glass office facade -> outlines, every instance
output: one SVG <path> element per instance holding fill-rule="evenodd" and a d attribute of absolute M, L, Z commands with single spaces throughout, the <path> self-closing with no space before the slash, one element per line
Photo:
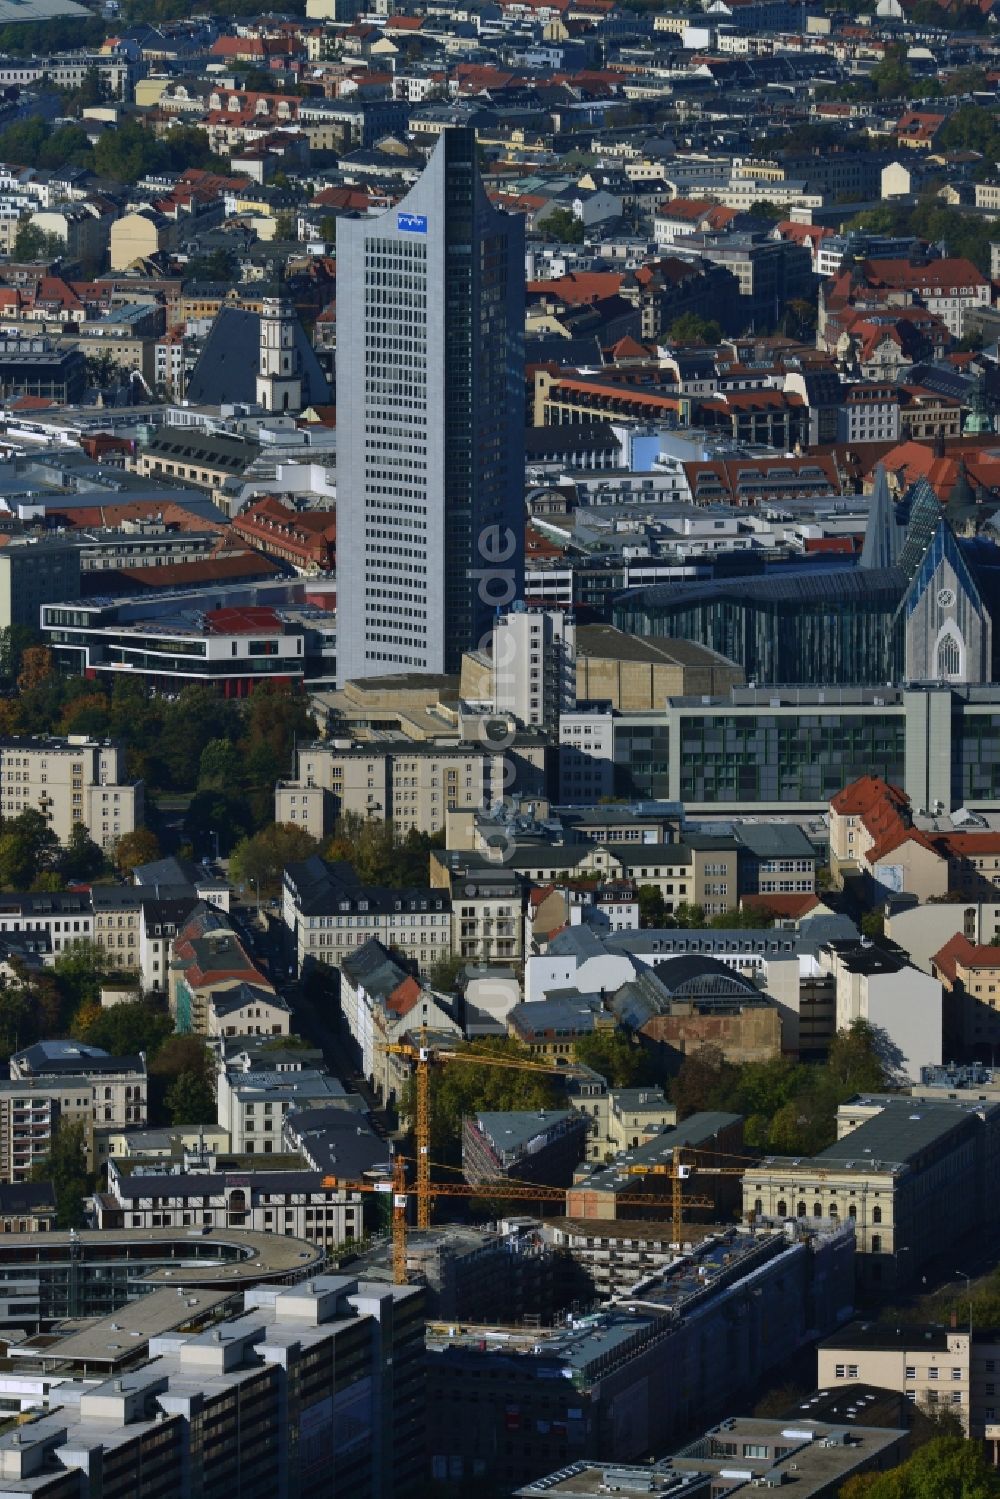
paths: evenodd
<path fill-rule="evenodd" d="M 902 781 L 905 765 L 905 720 L 898 707 L 881 714 L 837 711 L 779 715 L 765 711 L 751 715 L 721 714 L 679 715 L 677 725 L 680 796 L 685 802 L 759 802 L 773 807 L 785 802 L 825 802 L 851 780 L 865 774 L 877 774 L 894 783 Z"/>
<path fill-rule="evenodd" d="M 1000 799 L 1000 702 L 996 711 L 972 712 L 967 706 L 964 713 L 954 711 L 952 730 L 952 796 L 955 807 Z"/>

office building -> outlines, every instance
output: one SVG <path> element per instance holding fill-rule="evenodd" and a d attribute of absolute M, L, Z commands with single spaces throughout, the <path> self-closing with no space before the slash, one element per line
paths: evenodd
<path fill-rule="evenodd" d="M 611 1491 L 625 1499 L 697 1499 L 754 1488 L 768 1490 L 789 1485 L 798 1499 L 837 1499 L 849 1479 L 858 1474 L 883 1472 L 900 1464 L 907 1455 L 909 1439 L 896 1411 L 893 1425 L 886 1425 L 879 1418 L 890 1401 L 854 1387 L 856 1407 L 845 1400 L 827 1417 L 812 1402 L 794 1418 L 729 1417 L 689 1445 L 651 1465 L 625 1467 L 581 1461 L 517 1490 L 516 1499 L 539 1499 L 552 1494 L 558 1499 L 591 1499 Z"/>
<path fill-rule="evenodd" d="M 23 626 L 36 632 L 39 627 L 41 605 L 76 600 L 80 597 L 81 556 L 79 544 L 74 538 L 14 536 L 0 550 L 0 628 Z"/>
<path fill-rule="evenodd" d="M 402 671 L 457 671 L 464 651 L 483 642 L 496 608 L 523 596 L 523 220 L 492 208 L 479 179 L 473 128 L 444 129 L 426 169 L 404 199 L 383 216 L 338 220 L 338 682 Z"/>
<path fill-rule="evenodd" d="M 147 1076 L 144 1056 L 113 1057 L 98 1048 L 74 1042 L 48 1041 L 35 1044 L 9 1059 L 10 1078 L 0 1081 L 0 1181 L 19 1183 L 30 1180 L 33 1169 L 48 1155 L 54 1135 L 61 1122 L 83 1124 L 89 1157 L 93 1159 L 93 1133 L 99 1127 L 144 1127 L 147 1117 Z"/>
<path fill-rule="evenodd" d="M 60 1380 L 46 1395 L 46 1414 L 0 1437 L 0 1480 L 6 1494 L 29 1493 L 44 1499 L 131 1499 L 138 1493 L 184 1499 L 217 1493 L 240 1499 L 315 1499 L 331 1493 L 331 1482 L 360 1499 L 401 1499 L 417 1490 L 423 1477 L 422 1290 L 373 1285 L 344 1277 L 320 1276 L 297 1285 L 247 1290 L 242 1313 L 202 1330 L 173 1329 L 147 1336 L 149 1361 L 99 1382 Z M 100 1350 L 109 1329 L 97 1327 L 91 1342 Z"/>
<path fill-rule="evenodd" d="M 966 1434 L 974 1440 L 1000 1441 L 998 1419 L 997 1370 L 1000 1366 L 1000 1337 L 995 1328 L 972 1328 L 960 1312 L 956 1325 L 896 1325 L 871 1322 L 849 1324 L 823 1341 L 818 1348 L 817 1378 L 822 1387 L 833 1390 L 857 1379 L 902 1393 L 910 1404 L 934 1415 L 948 1411 L 958 1417 Z"/>
<path fill-rule="evenodd" d="M 1000 1104 L 967 1097 L 915 1101 L 906 1096 L 863 1095 L 840 1106 L 837 1142 L 812 1158 L 767 1157 L 747 1170 L 743 1180 L 743 1213 L 778 1219 L 852 1221 L 855 1236 L 859 1283 L 878 1291 L 913 1284 L 929 1260 L 954 1248 L 964 1236 L 992 1230 L 997 1214 L 997 1184 L 1000 1173 Z"/>
<path fill-rule="evenodd" d="M 242 1227 L 213 1228 L 206 1224 L 194 1232 L 189 1228 L 112 1229 L 46 1232 L 41 1242 L 34 1232 L 20 1230 L 0 1235 L 0 1326 L 40 1330 L 70 1319 L 108 1316 L 167 1285 L 175 1299 L 189 1289 L 220 1290 L 227 1298 L 263 1281 L 281 1282 L 318 1273 L 326 1261 L 326 1245 Z M 91 1363 L 128 1361 L 129 1352 L 124 1339 L 110 1339 L 117 1345 L 109 1349 L 107 1337 L 90 1351 Z"/>
<path fill-rule="evenodd" d="M 725 698 L 673 697 L 662 712 L 610 716 L 607 736 L 595 735 L 570 752 L 598 772 L 610 765 L 617 797 L 682 801 L 689 812 L 825 811 L 839 790 L 859 777 L 871 774 L 903 788 L 916 808 L 995 810 L 1000 808 L 1000 686 L 952 687 L 938 684 L 908 688 L 838 688 L 818 686 L 733 689 Z"/>
<path fill-rule="evenodd" d="M 55 347 L 47 337 L 21 337 L 16 335 L 0 338 L 0 399 L 7 401 L 23 396 L 31 396 L 61 405 L 74 405 L 83 398 L 86 388 L 86 362 L 83 353 L 77 348 Z"/>
<path fill-rule="evenodd" d="M 770 1370 L 784 1367 L 796 1348 L 838 1325 L 853 1302 L 853 1240 L 848 1230 L 823 1225 L 793 1241 L 780 1232 L 754 1236 L 724 1229 L 601 1311 L 554 1329 L 505 1329 L 501 1339 L 446 1324 L 434 1328 L 428 1338 L 428 1437 L 432 1479 L 481 1481 L 505 1492 L 587 1457 L 616 1463 L 636 1461 L 699 1431 Z"/>

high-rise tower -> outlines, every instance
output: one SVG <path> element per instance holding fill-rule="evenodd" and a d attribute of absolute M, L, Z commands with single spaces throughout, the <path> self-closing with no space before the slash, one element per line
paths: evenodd
<path fill-rule="evenodd" d="M 479 178 L 473 130 L 445 129 L 423 174 L 401 203 L 378 217 L 337 222 L 337 342 L 338 680 L 410 671 L 436 673 L 458 671 L 462 653 L 487 637 L 495 609 L 521 596 L 523 571 L 524 285 L 523 222 L 491 206 Z"/>

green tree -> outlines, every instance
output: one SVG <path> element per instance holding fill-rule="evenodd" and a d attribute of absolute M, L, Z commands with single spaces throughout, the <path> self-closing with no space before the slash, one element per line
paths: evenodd
<path fill-rule="evenodd" d="M 13 624 L 0 629 L 0 673 L 7 682 L 13 682 L 20 672 L 23 653 L 27 648 L 40 645 L 40 637 L 37 631 L 27 626 Z"/>
<path fill-rule="evenodd" d="M 173 1022 L 167 1011 L 157 1004 L 145 999 L 119 1003 L 107 1008 L 100 1008 L 94 1013 L 92 1004 L 85 1003 L 82 1008 L 83 1024 L 78 1024 L 75 1020 L 71 1029 L 76 1039 L 102 1048 L 114 1056 L 132 1056 L 142 1052 L 149 1058 L 155 1056 L 164 1043 L 173 1033 Z"/>
<path fill-rule="evenodd" d="M 457 955 L 437 960 L 428 970 L 428 981 L 432 988 L 443 994 L 453 994 L 456 990 L 458 977 L 470 960 Z"/>
<path fill-rule="evenodd" d="M 154 133 L 135 121 L 126 119 L 100 136 L 93 150 L 93 163 L 96 174 L 122 183 L 133 184 L 148 173 L 170 165 L 170 156 L 167 147 L 158 140 Z"/>
<path fill-rule="evenodd" d="M 117 866 L 125 875 L 131 875 L 136 867 L 158 860 L 161 856 L 159 841 L 150 829 L 143 827 L 122 835 L 115 844 L 114 858 Z"/>
<path fill-rule="evenodd" d="M 904 46 L 892 46 L 886 48 L 883 58 L 869 73 L 869 82 L 879 98 L 888 99 L 902 98 L 912 95 L 914 86 L 913 76 L 906 64 L 906 52 Z"/>
<path fill-rule="evenodd" d="M 216 1102 L 214 1090 L 206 1077 L 195 1072 L 187 1071 L 181 1073 L 168 1088 L 166 1094 L 166 1105 L 171 1125 L 186 1125 L 214 1123 L 216 1119 Z"/>
<path fill-rule="evenodd" d="M 297 239 L 296 224 L 295 216 L 289 211 L 279 212 L 275 217 L 275 239 L 280 242 L 287 242 Z"/>
<path fill-rule="evenodd" d="M 776 223 L 786 217 L 786 209 L 770 200 L 766 199 L 760 199 L 754 201 L 750 206 L 748 211 L 751 216 Z"/>
<path fill-rule="evenodd" d="M 257 887 L 264 894 L 276 893 L 280 886 L 284 868 L 290 863 L 302 860 L 317 852 L 319 848 L 318 841 L 305 829 L 292 824 L 274 824 L 251 837 L 239 840 L 232 853 L 230 863 L 230 877 L 234 882 Z"/>
<path fill-rule="evenodd" d="M 560 1096 L 555 1077 L 542 1072 L 479 1064 L 472 1061 L 455 1060 L 431 1070 L 432 1151 L 439 1152 L 433 1158 L 446 1162 L 460 1160 L 462 1123 L 465 1117 L 480 1111 L 539 1110 L 558 1107 Z M 468 1049 L 470 1056 L 494 1057 L 503 1061 L 530 1062 L 535 1060 L 527 1048 L 514 1040 L 489 1038 Z M 414 1110 L 412 1081 L 404 1091 L 401 1112 L 412 1119 Z"/>
<path fill-rule="evenodd" d="M 160 142 L 165 151 L 169 169 L 182 172 L 190 168 L 220 172 L 228 172 L 228 163 L 212 151 L 207 133 L 197 126 L 174 124 Z"/>
<path fill-rule="evenodd" d="M 576 1060 L 600 1073 L 612 1087 L 630 1087 L 653 1081 L 654 1070 L 647 1054 L 637 1042 L 622 1030 L 606 1028 L 596 1030 L 578 1039 L 574 1047 Z"/>
<path fill-rule="evenodd" d="M 693 312 L 688 312 L 675 319 L 668 331 L 668 337 L 671 343 L 679 344 L 702 343 L 710 345 L 717 344 L 722 337 L 720 325 L 715 320 L 708 320 Z"/>
<path fill-rule="evenodd" d="M 19 225 L 15 238 L 13 252 L 15 260 L 27 262 L 57 259 L 65 253 L 65 245 L 58 235 L 41 230 L 31 222 L 26 220 Z"/>
<path fill-rule="evenodd" d="M 5 978 L 0 981 L 0 1057 L 5 1063 L 15 1051 L 37 1039 L 37 1021 L 32 994 L 22 983 Z"/>
<path fill-rule="evenodd" d="M 101 873 L 105 865 L 104 853 L 91 838 L 85 825 L 81 822 L 74 822 L 65 850 L 60 857 L 60 870 L 67 879 L 81 881 L 90 879 Z"/>
<path fill-rule="evenodd" d="M 213 739 L 206 744 L 199 761 L 198 782 L 199 789 L 230 790 L 241 783 L 244 769 L 243 757 L 233 743 L 226 739 Z"/>
<path fill-rule="evenodd" d="M 86 1160 L 86 1136 L 83 1122 L 61 1121 L 56 1127 L 48 1154 L 32 1168 L 31 1179 L 36 1182 L 51 1182 L 55 1195 L 58 1227 L 64 1230 L 83 1227 L 85 1219 L 85 1199 L 93 1189 L 93 1178 L 88 1174 Z"/>
<path fill-rule="evenodd" d="M 253 832 L 253 821 L 251 811 L 245 799 L 237 793 L 230 794 L 220 789 L 200 790 L 191 800 L 184 821 L 184 833 L 195 848 L 210 854 L 214 852 L 217 844 L 219 854 L 224 857 L 229 855 L 236 843 Z"/>
<path fill-rule="evenodd" d="M 1000 1499 L 1000 1473 L 989 1464 L 982 1445 L 956 1436 L 944 1436 L 928 1442 L 904 1463 L 885 1472 L 861 1474 L 851 1478 L 840 1488 L 840 1499 Z"/>
<path fill-rule="evenodd" d="M 677 1109 L 679 1120 L 692 1113 L 719 1107 L 734 1084 L 739 1070 L 726 1061 L 720 1048 L 710 1043 L 686 1055 L 672 1083 L 670 1091 L 672 1100 Z"/>
<path fill-rule="evenodd" d="M 641 926 L 645 928 L 662 928 L 666 923 L 666 916 L 665 905 L 662 893 L 659 887 L 654 885 L 645 884 L 638 887 L 638 895 Z"/>
<path fill-rule="evenodd" d="M 969 150 L 980 152 L 994 164 L 1000 153 L 1000 131 L 996 112 L 976 104 L 960 105 L 943 123 L 938 134 L 936 144 L 942 148 L 950 151 Z"/>
<path fill-rule="evenodd" d="M 585 238 L 586 230 L 582 221 L 569 208 L 557 208 L 546 214 L 537 227 L 538 231 L 546 240 L 570 244 L 582 244 Z"/>
<path fill-rule="evenodd" d="M 59 989 L 63 1016 L 71 1016 L 86 1006 L 100 1006 L 100 988 L 113 971 L 106 951 L 95 943 L 84 939 L 76 943 L 57 957 L 53 970 L 54 977 Z"/>
<path fill-rule="evenodd" d="M 5 888 L 26 890 L 36 882 L 41 871 L 52 860 L 58 849 L 58 841 L 47 821 L 37 810 L 28 808 L 15 818 L 5 821 L 0 836 L 0 882 Z"/>

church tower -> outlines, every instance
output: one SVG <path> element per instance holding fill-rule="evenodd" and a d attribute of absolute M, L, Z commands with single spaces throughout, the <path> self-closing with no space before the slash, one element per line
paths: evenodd
<path fill-rule="evenodd" d="M 302 406 L 301 364 L 295 341 L 295 315 L 289 302 L 281 296 L 264 298 L 260 324 L 260 343 L 257 382 L 257 403 L 270 412 L 298 412 Z"/>

